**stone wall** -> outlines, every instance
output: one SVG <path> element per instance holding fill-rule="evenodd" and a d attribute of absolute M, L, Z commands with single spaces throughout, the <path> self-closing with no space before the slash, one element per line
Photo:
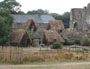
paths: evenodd
<path fill-rule="evenodd" d="M 36 46 L 34 45 L 39 46 L 40 43 L 42 43 L 43 34 L 43 30 L 46 30 L 48 26 L 48 22 L 47 24 L 41 23 L 43 24 L 37 24 L 38 28 L 37 31 L 32 33 L 33 39 L 33 46 Z"/>
<path fill-rule="evenodd" d="M 89 6 L 82 8 L 74 8 L 71 10 L 70 17 L 70 27 L 71 29 L 84 30 L 89 30 L 90 28 L 90 4 L 87 5 Z M 77 24 L 77 25 L 76 29 L 75 26 L 74 28 L 75 24 Z"/>
<path fill-rule="evenodd" d="M 46 30 L 48 26 L 48 23 L 46 24 L 43 23 L 41 24 L 42 23 L 38 24 L 37 25 L 38 28 L 36 32 L 33 32 L 33 38 L 41 38 L 42 36 L 43 30 Z"/>
<path fill-rule="evenodd" d="M 64 38 L 70 41 L 79 40 L 80 40 L 86 35 L 88 35 L 90 38 L 90 31 L 82 31 L 70 30 L 65 30 L 62 34 Z"/>
<path fill-rule="evenodd" d="M 12 26 L 12 28 L 17 29 L 23 29 L 25 25 L 25 23 L 14 23 Z"/>

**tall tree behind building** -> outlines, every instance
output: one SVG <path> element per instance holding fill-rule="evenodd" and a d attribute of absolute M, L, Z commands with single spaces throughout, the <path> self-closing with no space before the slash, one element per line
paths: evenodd
<path fill-rule="evenodd" d="M 70 15 L 70 13 L 68 12 L 66 12 L 62 15 L 55 13 L 51 13 L 52 16 L 57 20 L 62 20 L 65 27 L 65 28 L 69 28 Z"/>
<path fill-rule="evenodd" d="M 0 9 L 0 45 L 7 45 L 9 42 L 9 37 L 11 30 L 12 32 L 11 26 L 12 28 L 13 19 L 14 18 L 10 16 L 10 11 L 5 9 Z"/>
<path fill-rule="evenodd" d="M 30 15 L 35 14 L 43 15 L 48 14 L 50 13 L 46 10 L 39 9 L 37 10 L 28 11 L 27 14 L 32 14 Z"/>
<path fill-rule="evenodd" d="M 62 16 L 62 19 L 60 19 L 64 22 L 65 28 L 69 28 L 70 17 L 70 13 L 69 12 L 65 12 Z"/>

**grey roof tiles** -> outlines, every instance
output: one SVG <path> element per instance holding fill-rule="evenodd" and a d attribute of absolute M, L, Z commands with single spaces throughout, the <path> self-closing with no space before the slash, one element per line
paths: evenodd
<path fill-rule="evenodd" d="M 55 20 L 54 17 L 53 17 L 50 15 L 10 15 L 14 17 L 14 23 L 26 23 L 28 19 L 32 19 L 37 23 L 48 23 L 49 20 Z"/>

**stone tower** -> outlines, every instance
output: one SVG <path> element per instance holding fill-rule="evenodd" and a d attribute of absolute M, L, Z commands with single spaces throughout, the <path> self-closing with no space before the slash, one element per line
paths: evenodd
<path fill-rule="evenodd" d="M 90 2 L 87 7 L 81 8 L 75 8 L 71 9 L 70 18 L 70 29 L 83 30 L 89 30 L 90 28 Z"/>

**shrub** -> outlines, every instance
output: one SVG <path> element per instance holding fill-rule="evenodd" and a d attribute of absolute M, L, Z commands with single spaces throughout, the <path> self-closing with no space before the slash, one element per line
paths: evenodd
<path fill-rule="evenodd" d="M 74 44 L 76 44 L 80 45 L 80 40 L 76 40 L 75 39 Z"/>
<path fill-rule="evenodd" d="M 81 43 L 81 45 L 86 46 L 90 46 L 90 37 L 89 39 L 88 35 L 86 35 L 82 38 Z"/>
<path fill-rule="evenodd" d="M 60 34 L 61 36 L 65 41 L 64 45 L 73 45 L 75 43 L 73 41 L 69 41 L 67 37 L 65 37 L 61 32 Z"/>
<path fill-rule="evenodd" d="M 53 49 L 62 49 L 63 47 L 63 45 L 57 42 L 54 42 L 52 48 Z"/>
<path fill-rule="evenodd" d="M 73 45 L 75 43 L 72 41 L 68 41 L 66 38 L 65 41 L 64 45 Z"/>

